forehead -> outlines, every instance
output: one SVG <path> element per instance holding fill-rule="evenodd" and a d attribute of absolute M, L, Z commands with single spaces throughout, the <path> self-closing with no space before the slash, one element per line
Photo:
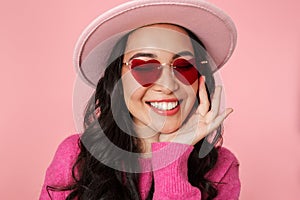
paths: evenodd
<path fill-rule="evenodd" d="M 125 52 L 137 51 L 146 49 L 150 49 L 161 50 L 176 53 L 184 51 L 188 51 L 193 52 L 193 47 L 190 38 L 185 30 L 177 26 L 166 24 L 155 24 L 157 25 L 152 25 L 140 28 L 134 31 L 129 35 L 126 47 Z"/>

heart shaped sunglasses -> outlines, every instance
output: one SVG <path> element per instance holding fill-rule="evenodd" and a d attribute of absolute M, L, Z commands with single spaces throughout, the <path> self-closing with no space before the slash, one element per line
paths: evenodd
<path fill-rule="evenodd" d="M 128 62 L 124 62 L 123 64 L 129 67 L 132 74 L 136 81 L 144 87 L 148 87 L 157 81 L 160 77 L 162 73 L 163 66 L 170 66 L 172 69 L 172 74 L 185 85 L 190 85 L 198 79 L 200 75 L 196 67 L 195 58 L 190 59 L 180 58 L 173 60 L 172 64 L 162 63 L 155 59 L 146 60 L 134 58 Z M 200 64 L 207 64 L 209 61 L 201 61 Z"/>

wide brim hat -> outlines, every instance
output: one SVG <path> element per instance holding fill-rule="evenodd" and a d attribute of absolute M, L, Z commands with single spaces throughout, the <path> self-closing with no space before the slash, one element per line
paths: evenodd
<path fill-rule="evenodd" d="M 74 64 L 77 71 L 81 78 L 92 87 L 96 86 L 99 79 L 102 75 L 107 65 L 108 59 L 114 46 L 120 38 L 129 32 L 143 26 L 158 23 L 166 23 L 175 24 L 186 28 L 193 32 L 201 41 L 204 45 L 208 53 L 215 64 L 215 71 L 221 68 L 228 60 L 231 56 L 236 46 L 237 35 L 235 25 L 229 16 L 223 11 L 209 2 L 201 0 L 134 0 L 120 5 L 102 14 L 89 24 L 77 41 L 74 53 Z"/>

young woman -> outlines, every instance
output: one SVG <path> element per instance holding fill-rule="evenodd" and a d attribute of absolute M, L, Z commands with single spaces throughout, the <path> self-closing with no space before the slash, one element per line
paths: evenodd
<path fill-rule="evenodd" d="M 156 1 L 145 0 L 129 2 L 102 15 L 89 26 L 80 38 L 75 51 L 75 63 L 83 79 L 96 88 L 94 95 L 90 98 L 85 115 L 85 129 L 83 133 L 70 136 L 61 143 L 52 162 L 47 171 L 40 199 L 198 199 L 238 199 L 240 188 L 237 159 L 230 151 L 220 145 L 223 120 L 233 111 L 230 107 L 220 114 L 221 85 L 216 87 L 213 72 L 221 67 L 231 55 L 235 45 L 236 35 L 234 26 L 230 19 L 221 10 L 206 2 L 193 0 L 183 1 L 178 0 L 166 1 L 162 0 Z M 206 138 L 213 133 L 214 138 L 208 143 Z M 130 19 L 127 24 L 125 19 Z"/>

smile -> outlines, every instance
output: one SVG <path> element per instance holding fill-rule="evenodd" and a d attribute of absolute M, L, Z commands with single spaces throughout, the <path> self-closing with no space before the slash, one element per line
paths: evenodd
<path fill-rule="evenodd" d="M 157 109 L 165 111 L 170 110 L 171 110 L 177 107 L 179 103 L 178 102 L 178 101 L 174 102 L 150 102 L 149 104 L 153 107 Z"/>
<path fill-rule="evenodd" d="M 168 116 L 175 115 L 180 109 L 180 105 L 182 100 L 174 99 L 168 99 L 170 100 L 166 100 L 150 101 L 146 102 L 150 107 L 153 111 L 159 114 L 164 116 Z"/>

